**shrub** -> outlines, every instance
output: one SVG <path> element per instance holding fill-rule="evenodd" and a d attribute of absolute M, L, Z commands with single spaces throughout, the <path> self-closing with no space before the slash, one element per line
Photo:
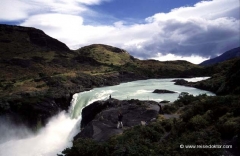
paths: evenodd
<path fill-rule="evenodd" d="M 163 112 L 168 114 L 175 113 L 178 109 L 179 107 L 177 105 L 173 104 L 171 105 L 167 105 L 163 106 Z"/>
<path fill-rule="evenodd" d="M 42 85 L 37 85 L 36 88 L 42 88 L 46 86 L 46 84 L 40 84 Z"/>
<path fill-rule="evenodd" d="M 39 77 L 42 78 L 48 76 L 44 73 L 38 73 Z"/>
<path fill-rule="evenodd" d="M 194 129 L 195 130 L 201 129 L 202 128 L 206 128 L 204 127 L 208 126 L 208 121 L 207 120 L 202 117 L 204 116 L 199 115 L 195 115 L 197 116 L 192 117 L 189 122 L 189 127 Z"/>
<path fill-rule="evenodd" d="M 162 127 L 168 132 L 172 129 L 172 123 L 173 125 L 172 120 L 168 119 L 169 120 L 163 120 L 161 123 Z"/>
<path fill-rule="evenodd" d="M 98 143 L 91 139 L 84 139 L 80 138 L 75 141 L 74 142 L 74 146 L 72 148 L 68 148 L 63 151 L 64 152 L 61 152 L 67 156 L 85 156 L 90 155 L 88 156 L 101 155 L 103 152 L 104 154 L 104 149 L 103 149 L 101 144 L 98 144 Z"/>
<path fill-rule="evenodd" d="M 240 117 L 235 118 L 233 117 L 233 113 L 226 113 L 225 115 L 220 118 L 219 117 L 219 122 L 217 124 L 218 131 L 220 132 L 223 139 L 233 139 L 231 138 L 238 134 L 238 130 L 240 129 L 240 124 L 239 126 L 240 121 Z"/>
<path fill-rule="evenodd" d="M 192 95 L 186 92 L 183 92 L 179 94 L 178 98 L 175 102 L 180 105 L 183 104 L 183 105 L 187 105 L 191 103 L 193 100 L 194 102 L 195 97 Z"/>

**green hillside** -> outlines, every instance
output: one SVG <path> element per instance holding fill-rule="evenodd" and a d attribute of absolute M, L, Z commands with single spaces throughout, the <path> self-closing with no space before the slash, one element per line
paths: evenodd
<path fill-rule="evenodd" d="M 106 45 L 97 44 L 93 44 L 93 45 L 83 47 L 77 50 L 76 50 L 82 57 L 91 58 L 100 63 L 106 65 L 118 65 L 118 66 L 135 61 L 133 57 L 129 55 L 129 53 L 122 49 Z"/>
<path fill-rule="evenodd" d="M 70 50 L 65 44 L 47 35 L 43 31 L 33 28 L 4 25 L 0 25 L 0 73 L 0 97 L 21 98 L 22 95 L 45 95 L 53 92 L 54 96 L 59 96 L 69 92 L 76 92 L 84 90 L 84 88 L 91 88 L 95 86 L 110 85 L 125 81 L 150 78 L 173 77 L 177 77 L 182 76 L 182 72 L 193 68 L 202 69 L 204 68 L 185 61 L 172 61 L 162 62 L 154 60 L 140 60 L 133 57 L 126 51 L 122 49 L 106 45 L 97 44 L 86 46 L 74 51 Z M 106 77 L 111 77 L 115 82 L 110 81 L 106 82 Z M 81 89 L 75 87 L 79 85 Z"/>
<path fill-rule="evenodd" d="M 198 66 L 186 61 L 168 61 L 162 62 L 154 60 L 141 60 L 137 59 L 130 55 L 125 50 L 110 46 L 98 44 L 94 44 L 89 46 L 83 47 L 75 51 L 79 54 L 80 59 L 79 59 L 81 63 L 89 64 L 96 67 L 95 69 L 91 68 L 91 74 L 103 74 L 110 73 L 125 74 L 129 74 L 133 76 L 143 76 L 143 78 L 172 77 L 180 77 L 182 72 L 194 68 L 203 69 L 203 67 Z"/>
<path fill-rule="evenodd" d="M 49 118 L 56 114 L 61 110 L 68 110 L 73 93 L 84 91 L 96 87 L 114 85 L 124 82 L 142 79 L 157 78 L 169 78 L 203 76 L 211 76 L 211 78 L 205 81 L 185 84 L 195 87 L 212 91 L 222 96 L 208 97 L 204 95 L 200 95 L 196 97 L 186 94 L 182 94 L 174 104 L 163 108 L 166 113 L 179 113 L 180 117 L 178 120 L 168 119 L 162 120 L 160 115 L 156 122 L 144 127 L 137 127 L 126 130 L 122 135 L 113 137 L 105 143 L 97 143 L 90 140 L 76 140 L 73 145 L 73 148 L 65 150 L 66 155 L 80 155 L 85 152 L 94 155 L 135 155 L 139 153 L 154 155 L 221 155 L 224 149 L 208 150 L 179 150 L 179 144 L 191 144 L 195 142 L 198 144 L 223 144 L 229 143 L 224 141 L 234 141 L 233 138 L 237 136 L 236 143 L 239 150 L 240 119 L 239 114 L 239 98 L 240 88 L 239 79 L 240 59 L 229 60 L 209 67 L 203 67 L 184 61 L 172 61 L 140 60 L 133 57 L 125 50 L 107 45 L 97 44 L 86 46 L 76 50 L 71 50 L 63 43 L 47 35 L 42 31 L 37 29 L 17 26 L 4 25 L 0 25 L 0 115 L 7 115 L 14 119 L 15 123 L 22 123 L 36 130 L 45 124 Z"/>
<path fill-rule="evenodd" d="M 74 55 L 67 46 L 59 41 L 48 36 L 42 31 L 34 28 L 28 28 L 16 26 L 0 25 L 0 74 L 0 96 L 10 96 L 13 94 L 21 94 L 24 92 L 30 93 L 40 91 L 38 92 L 46 91 L 50 88 L 46 83 L 42 77 L 53 76 L 59 73 L 67 75 L 71 75 L 71 71 L 69 67 L 74 64 L 65 65 L 71 62 L 70 60 Z"/>
<path fill-rule="evenodd" d="M 162 105 L 162 111 L 155 120 L 147 122 L 147 125 L 140 125 L 130 127 L 129 128 L 125 119 L 126 126 L 121 134 L 115 135 L 103 141 L 96 141 L 94 137 L 90 137 L 86 134 L 82 133 L 82 137 L 75 137 L 71 148 L 67 148 L 62 152 L 66 156 L 104 155 L 114 156 L 131 155 L 131 156 L 146 155 L 156 156 L 163 155 L 172 155 L 176 156 L 185 155 L 190 156 L 195 155 L 199 156 L 206 155 L 212 155 L 216 156 L 221 155 L 239 156 L 240 152 L 239 150 L 240 146 L 240 89 L 240 59 L 232 59 L 204 69 L 209 73 L 213 73 L 212 77 L 204 81 L 200 81 L 195 83 L 190 83 L 186 82 L 185 86 L 190 86 L 212 91 L 218 94 L 217 96 L 208 96 L 204 94 L 196 96 L 191 95 L 185 92 L 181 93 L 176 101 L 169 105 Z M 112 108 L 108 108 L 99 113 L 99 122 L 107 123 L 103 111 L 112 111 Z M 169 115 L 175 115 L 175 118 L 168 118 Z M 130 118 L 127 114 L 125 110 L 124 112 L 125 117 Z M 126 103 L 128 101 L 122 101 L 122 103 Z M 143 108 L 142 104 L 138 104 Z M 115 131 L 114 127 L 111 131 Z M 151 101 L 148 101 L 150 106 Z"/>
<path fill-rule="evenodd" d="M 194 83 L 187 83 L 188 86 L 192 86 L 198 88 L 211 91 L 217 94 L 218 95 L 224 95 L 233 94 L 237 95 L 240 94 L 240 58 L 233 58 L 235 59 L 225 61 L 221 63 L 216 64 L 212 66 L 205 68 L 205 71 L 209 73 L 213 73 L 210 79 Z"/>
<path fill-rule="evenodd" d="M 67 110 L 71 100 L 72 94 L 88 90 L 95 87 L 114 85 L 124 82 L 143 79 L 158 78 L 205 76 L 213 72 L 206 72 L 204 68 L 185 61 L 168 61 L 162 62 L 154 60 L 140 60 L 133 57 L 125 50 L 107 45 L 97 44 L 86 46 L 76 50 L 71 50 L 63 43 L 47 35 L 42 31 L 34 28 L 6 25 L 0 25 L 0 103 L 0 114 L 12 113 L 17 114 L 23 118 L 23 121 L 27 120 L 33 127 L 40 122 L 48 121 L 47 119 L 62 109 Z M 30 115 L 28 112 L 32 112 Z"/>

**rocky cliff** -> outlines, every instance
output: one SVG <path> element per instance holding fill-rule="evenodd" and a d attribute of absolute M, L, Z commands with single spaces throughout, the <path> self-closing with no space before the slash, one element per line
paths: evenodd
<path fill-rule="evenodd" d="M 82 112 L 82 119 L 81 123 L 82 131 L 73 139 L 77 140 L 79 138 L 89 138 L 93 139 L 97 141 L 105 141 L 112 136 L 122 133 L 124 129 L 143 124 L 148 123 L 154 120 L 158 117 L 159 107 L 157 102 L 153 101 L 126 100 L 121 101 L 116 99 L 110 99 L 106 101 L 98 101 L 84 108 Z M 123 129 L 117 129 L 118 114 L 120 111 L 123 115 Z"/>

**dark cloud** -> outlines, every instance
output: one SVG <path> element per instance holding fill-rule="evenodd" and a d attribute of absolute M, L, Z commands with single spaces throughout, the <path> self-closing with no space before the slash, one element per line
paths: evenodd
<path fill-rule="evenodd" d="M 152 57 L 158 53 L 165 55 L 169 53 L 180 56 L 187 56 L 196 55 L 207 58 L 208 57 L 214 57 L 232 48 L 240 46 L 239 31 L 237 20 L 226 18 L 215 20 L 191 19 L 185 22 L 178 20 L 168 20 L 163 22 L 159 22 L 159 27 L 162 31 L 146 42 L 142 44 L 142 49 L 136 49 L 135 53 L 133 48 L 131 52 L 139 57 L 146 58 Z"/>
<path fill-rule="evenodd" d="M 136 57 L 145 59 L 170 55 L 176 58 L 182 57 L 189 58 L 197 56 L 201 59 L 205 59 L 209 57 L 213 57 L 233 48 L 240 46 L 240 41 L 239 37 L 240 29 L 240 25 L 239 0 L 220 0 L 202 1 L 192 6 L 187 6 L 173 9 L 167 13 L 159 12 L 147 18 L 142 22 L 138 23 L 126 21 L 123 19 L 117 19 L 111 16 L 106 16 L 100 13 L 85 7 L 79 3 L 75 5 L 78 0 L 73 0 L 73 3 L 51 2 L 39 2 L 39 7 L 36 8 L 37 12 L 33 14 L 28 14 L 28 10 L 21 7 L 14 10 L 20 10 L 9 14 L 4 14 L 4 18 L 23 13 L 24 21 L 20 25 L 35 27 L 41 29 L 49 35 L 65 43 L 72 49 L 77 49 L 82 46 L 97 43 L 112 45 L 127 50 L 132 55 Z M 93 0 L 89 3 L 102 2 L 106 0 Z M 9 8 L 12 4 L 5 0 L 4 0 Z M 95 19 L 101 20 L 100 24 Z M 115 23 L 108 23 L 112 21 Z"/>

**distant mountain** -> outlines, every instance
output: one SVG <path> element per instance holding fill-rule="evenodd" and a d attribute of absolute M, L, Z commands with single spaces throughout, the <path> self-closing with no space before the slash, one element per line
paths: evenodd
<path fill-rule="evenodd" d="M 198 65 L 206 66 L 215 64 L 221 62 L 228 60 L 233 58 L 240 57 L 240 47 L 236 48 L 235 48 L 226 52 L 219 56 L 215 58 L 214 58 L 204 61 Z"/>

